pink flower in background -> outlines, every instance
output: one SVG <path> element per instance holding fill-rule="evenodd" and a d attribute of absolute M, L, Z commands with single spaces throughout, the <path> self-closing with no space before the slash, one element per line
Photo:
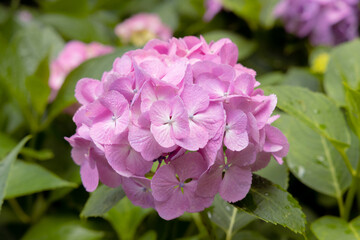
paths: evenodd
<path fill-rule="evenodd" d="M 55 98 L 65 79 L 68 74 L 82 63 L 87 60 L 92 58 L 110 53 L 113 51 L 113 47 L 103 45 L 99 43 L 95 42 L 88 44 L 78 41 L 71 41 L 68 42 L 55 60 L 53 60 L 50 66 L 50 72 L 49 85 L 52 91 L 50 98 L 52 100 Z"/>
<path fill-rule="evenodd" d="M 221 11 L 222 7 L 222 0 L 205 0 L 205 5 L 206 11 L 203 17 L 204 21 L 206 21 L 208 22 L 213 19 L 213 18 L 217 13 Z"/>
<path fill-rule="evenodd" d="M 172 30 L 165 24 L 161 20 L 159 16 L 155 14 L 145 13 L 139 13 L 127 19 L 123 22 L 117 25 L 115 29 L 115 34 L 120 38 L 122 42 L 126 44 L 131 43 L 136 46 L 143 46 L 147 42 L 152 39 L 157 38 L 163 40 L 169 40 L 172 36 Z"/>
<path fill-rule="evenodd" d="M 237 63 L 237 46 L 228 39 L 223 39 L 209 44 L 201 37 L 186 37 L 182 39 L 171 38 L 168 42 L 155 39 L 147 43 L 143 49 L 130 51 L 114 61 L 112 70 L 104 73 L 101 81 L 85 78 L 78 82 L 74 93 L 81 106 L 73 118 L 77 127 L 76 134 L 67 139 L 73 147 L 73 159 L 81 168 L 81 176 L 86 190 L 93 191 L 96 187 L 99 180 L 110 186 L 109 180 L 113 179 L 113 186 L 121 184 L 130 200 L 136 205 L 144 207 L 154 207 L 162 218 L 169 220 L 180 216 L 185 212 L 197 212 L 209 207 L 218 192 L 225 201 L 235 202 L 245 198 L 251 186 L 253 172 L 266 166 L 272 156 L 281 164 L 289 149 L 286 137 L 270 124 L 278 118 L 272 115 L 276 105 L 276 95 L 264 96 L 255 78 L 256 72 Z M 103 177 L 107 170 L 108 178 Z"/>
<path fill-rule="evenodd" d="M 296 35 L 299 37 L 305 37 L 309 36 L 310 42 L 314 45 L 334 45 L 351 40 L 357 36 L 358 36 L 358 23 L 359 21 L 358 0 L 282 0 L 275 8 L 274 14 L 284 22 L 287 31 Z"/>

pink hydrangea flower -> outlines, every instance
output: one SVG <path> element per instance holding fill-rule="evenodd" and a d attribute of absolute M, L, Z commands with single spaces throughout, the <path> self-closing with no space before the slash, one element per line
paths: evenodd
<path fill-rule="evenodd" d="M 358 0 L 282 0 L 276 7 L 274 13 L 278 17 L 285 23 L 285 27 L 287 31 L 301 37 L 310 36 L 310 42 L 314 45 L 334 45 L 351 40 L 357 36 L 358 36 L 358 25 L 359 19 Z"/>
<path fill-rule="evenodd" d="M 115 34 L 120 38 L 122 42 L 126 44 L 131 43 L 136 46 L 142 46 L 148 41 L 152 39 L 157 38 L 163 40 L 169 40 L 172 36 L 172 30 L 166 25 L 162 22 L 159 16 L 155 14 L 145 13 L 139 13 L 127 19 L 123 22 L 117 25 L 115 29 Z"/>
<path fill-rule="evenodd" d="M 50 100 L 52 100 L 55 98 L 65 79 L 68 74 L 77 67 L 83 62 L 87 60 L 92 58 L 110 53 L 113 51 L 113 47 L 103 45 L 99 43 L 95 42 L 88 44 L 78 41 L 71 41 L 68 42 L 55 60 L 53 60 L 50 66 L 50 70 L 49 85 L 52 91 L 51 93 Z"/>
<path fill-rule="evenodd" d="M 81 106 L 75 114 L 73 119 L 77 127 L 76 134 L 67 139 L 73 148 L 72 155 L 75 162 L 81 166 L 81 176 L 86 190 L 93 191 L 96 187 L 99 180 L 105 184 L 115 186 L 121 184 L 128 197 L 135 205 L 155 208 L 161 217 L 169 220 L 177 217 L 186 212 L 197 212 L 209 207 L 217 193 L 226 201 L 235 202 L 245 198 L 251 186 L 252 173 L 266 166 L 269 162 L 272 155 L 280 165 L 289 149 L 286 137 L 271 124 L 279 116 L 271 116 L 276 106 L 276 95 L 265 96 L 255 78 L 256 72 L 237 63 L 237 47 L 227 38 L 209 44 L 201 37 L 186 37 L 182 39 L 173 38 L 169 41 L 153 40 L 147 43 L 144 48 L 128 52 L 114 61 L 112 70 L 104 73 L 101 81 L 87 78 L 81 79 L 76 86 L 75 95 Z"/>

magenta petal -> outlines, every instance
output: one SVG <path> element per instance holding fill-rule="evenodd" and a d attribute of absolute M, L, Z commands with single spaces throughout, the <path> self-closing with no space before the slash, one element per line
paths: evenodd
<path fill-rule="evenodd" d="M 80 169 L 80 173 L 82 181 L 83 184 L 86 190 L 86 191 L 90 192 L 94 191 L 97 187 L 98 186 L 99 178 L 98 170 L 94 161 L 89 159 L 89 160 L 83 162 Z"/>
<path fill-rule="evenodd" d="M 225 200 L 229 202 L 236 202 L 242 199 L 246 196 L 250 189 L 252 180 L 252 174 L 250 168 L 242 168 L 235 166 L 231 166 L 226 172 L 220 186 L 219 193 L 221 197 Z"/>
<path fill-rule="evenodd" d="M 130 178 L 125 178 L 124 177 L 122 186 L 124 191 L 129 199 L 133 204 L 144 208 L 148 208 L 155 207 L 154 200 L 150 186 L 151 182 L 149 179 L 145 178 L 136 177 L 132 177 Z"/>

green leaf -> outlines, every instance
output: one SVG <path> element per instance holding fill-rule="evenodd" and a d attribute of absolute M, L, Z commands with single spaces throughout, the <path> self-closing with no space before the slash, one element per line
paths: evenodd
<path fill-rule="evenodd" d="M 11 151 L 11 149 L 15 147 L 16 146 L 16 142 L 10 137 L 5 134 L 0 132 L 0 159 L 2 159 L 7 153 Z"/>
<path fill-rule="evenodd" d="M 67 39 L 74 39 L 79 40 L 85 42 L 90 42 L 95 41 L 100 42 L 106 44 L 110 44 L 112 41 L 112 36 L 115 38 L 113 31 L 105 24 L 100 20 L 96 14 L 92 15 L 78 16 L 79 15 L 73 16 L 55 13 L 48 13 L 50 14 L 45 14 L 40 17 L 41 20 L 50 25 L 56 29 Z"/>
<path fill-rule="evenodd" d="M 120 202 L 116 204 L 113 208 L 104 215 L 104 218 L 108 220 L 116 231 L 120 239 L 136 239 L 136 231 L 139 226 L 143 220 L 143 219 L 153 210 L 149 208 L 145 209 L 137 206 L 134 206 L 128 198 L 124 197 Z"/>
<path fill-rule="evenodd" d="M 360 91 L 356 91 L 356 90 L 349 87 L 347 83 L 344 83 L 345 91 L 346 107 L 347 119 L 349 124 L 351 128 L 358 137 L 360 138 Z"/>
<path fill-rule="evenodd" d="M 289 177 L 289 172 L 287 167 L 286 164 L 280 165 L 276 160 L 272 158 L 272 159 L 268 165 L 264 168 L 256 172 L 256 174 L 269 180 L 274 183 L 280 185 L 283 189 L 287 189 L 288 185 Z"/>
<path fill-rule="evenodd" d="M 97 240 L 104 239 L 105 232 L 92 229 L 90 224 L 78 220 L 77 217 L 56 215 L 57 216 L 49 216 L 44 218 L 30 228 L 23 237 L 22 240 L 75 240 Z"/>
<path fill-rule="evenodd" d="M 203 35 L 207 42 L 214 41 L 216 41 L 222 38 L 228 38 L 236 44 L 238 48 L 238 60 L 241 60 L 251 55 L 256 49 L 256 43 L 252 41 L 248 40 L 240 35 L 237 34 L 229 31 L 222 30 L 218 30 L 214 31 L 208 32 L 204 34 Z"/>
<path fill-rule="evenodd" d="M 275 6 L 279 0 L 223 0 L 223 6 L 227 9 L 234 12 L 235 14 L 244 19 L 248 23 L 250 27 L 254 29 L 258 27 L 258 26 L 262 26 L 266 28 L 271 28 L 274 24 L 275 20 L 273 10 Z"/>
<path fill-rule="evenodd" d="M 284 82 L 281 84 L 285 85 L 298 86 L 306 88 L 312 91 L 319 91 L 320 89 L 320 83 L 319 79 L 312 74 L 310 73 L 308 69 L 296 67 L 291 67 L 285 76 Z"/>
<path fill-rule="evenodd" d="M 360 56 L 357 54 L 353 54 L 360 51 L 360 39 L 355 40 L 347 43 L 342 44 L 337 47 L 333 49 L 330 55 L 330 60 L 325 74 L 324 83 L 324 87 L 327 95 L 334 99 L 339 105 L 344 106 L 345 104 L 345 90 L 342 82 L 346 82 L 349 87 L 356 89 L 360 87 Z"/>
<path fill-rule="evenodd" d="M 300 233 L 304 234 L 306 221 L 304 213 L 303 213 L 299 204 L 289 193 L 278 186 L 259 176 L 254 175 L 250 191 L 244 199 L 232 204 L 236 207 L 262 220 L 275 224 L 279 224 L 290 229 L 291 230 L 296 233 Z"/>
<path fill-rule="evenodd" d="M 343 192 L 348 188 L 351 182 L 351 176 L 341 156 L 328 140 L 318 134 L 304 123 L 291 116 L 283 114 L 274 124 L 276 126 L 284 133 L 288 140 L 290 145 L 290 149 L 286 161 L 292 173 L 303 183 L 309 187 L 317 191 L 327 195 L 339 198 L 341 197 Z M 357 142 L 354 138 L 353 144 L 348 151 L 349 157 L 355 166 L 358 157 Z"/>
<path fill-rule="evenodd" d="M 261 84 L 261 88 L 265 87 L 263 86 L 276 85 L 280 85 L 283 81 L 284 83 L 285 78 L 285 74 L 284 74 L 280 72 L 271 72 L 266 74 L 258 76 L 257 78 L 257 82 L 258 80 Z"/>
<path fill-rule="evenodd" d="M 40 116 L 42 115 L 48 103 L 49 96 L 51 91 L 49 85 L 49 61 L 48 57 L 45 57 L 39 64 L 38 68 L 34 74 L 30 76 L 28 76 L 25 80 L 26 89 L 27 89 L 30 95 L 31 105 L 35 110 L 38 114 Z"/>
<path fill-rule="evenodd" d="M 268 93 L 275 93 L 278 99 L 278 103 L 277 106 L 282 110 L 295 117 L 299 120 L 306 124 L 322 136 L 326 138 L 338 149 L 344 149 L 350 146 L 350 135 L 346 125 L 346 123 L 342 113 L 338 107 L 328 98 L 324 94 L 312 92 L 302 87 L 284 86 L 278 86 L 276 87 L 267 87 L 263 89 Z"/>
<path fill-rule="evenodd" d="M 98 189 L 93 192 L 87 201 L 84 208 L 81 213 L 80 216 L 85 218 L 90 217 L 100 217 L 102 216 L 118 203 L 125 195 L 124 190 L 120 187 L 114 188 L 110 188 L 104 185 L 100 186 Z"/>
<path fill-rule="evenodd" d="M 44 123 L 43 128 L 44 128 L 59 114 L 67 107 L 71 106 L 73 104 L 77 102 L 74 96 L 75 92 L 75 87 L 78 81 L 82 78 L 89 78 L 100 79 L 103 73 L 110 70 L 114 61 L 116 57 L 120 57 L 127 51 L 132 49 L 128 47 L 118 49 L 113 53 L 95 58 L 88 60 L 83 63 L 69 74 L 66 79 L 59 92 L 56 98 L 50 107 L 49 111 L 49 115 L 46 122 Z"/>
<path fill-rule="evenodd" d="M 213 204 L 212 203 L 213 208 L 208 213 L 209 218 L 213 222 L 218 226 L 226 233 L 231 230 L 231 234 L 236 232 L 240 229 L 244 227 L 254 220 L 256 218 L 250 215 L 245 212 L 240 211 L 236 208 L 224 200 L 218 195 L 216 195 Z M 230 228 L 231 225 L 231 229 Z"/>
<path fill-rule="evenodd" d="M 0 211 L 1 209 L 4 197 L 7 191 L 8 179 L 12 166 L 16 159 L 21 149 L 30 138 L 30 136 L 26 136 L 28 137 L 23 138 L 17 145 L 0 163 Z"/>
<path fill-rule="evenodd" d="M 314 233 L 319 240 L 341 239 L 342 240 L 360 240 L 360 216 L 354 219 L 348 223 L 343 219 L 332 216 L 325 216 L 312 223 L 311 228 Z"/>
<path fill-rule="evenodd" d="M 17 161 L 12 168 L 9 175 L 8 182 L 8 187 L 6 193 L 6 198 L 13 198 L 47 190 L 52 190 L 57 188 L 68 187 L 76 187 L 77 185 L 73 183 L 64 180 L 60 178 L 51 172 L 37 164 L 33 163 L 29 163 L 22 161 Z"/>

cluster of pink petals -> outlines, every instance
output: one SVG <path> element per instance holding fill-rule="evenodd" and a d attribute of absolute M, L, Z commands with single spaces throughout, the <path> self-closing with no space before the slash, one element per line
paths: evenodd
<path fill-rule="evenodd" d="M 282 19 L 285 25 L 287 31 L 301 37 L 310 36 L 310 42 L 314 45 L 334 45 L 354 39 L 358 34 L 359 11 L 358 8 L 359 0 L 282 0 L 276 7 L 274 12 L 276 16 Z"/>
<path fill-rule="evenodd" d="M 276 95 L 265 96 L 255 78 L 255 72 L 237 63 L 237 46 L 228 39 L 224 39 L 208 44 L 202 37 L 198 38 L 190 36 L 182 39 L 173 38 L 168 41 L 152 40 L 142 49 L 131 51 L 116 59 L 111 70 L 103 74 L 101 81 L 87 78 L 81 79 L 76 86 L 75 95 L 82 107 L 78 109 L 73 119 L 77 126 L 76 134 L 67 139 L 73 148 L 72 157 L 80 167 L 81 178 L 87 191 L 95 191 L 99 181 L 111 187 L 122 186 L 129 199 L 136 205 L 155 208 L 163 219 L 173 219 L 187 212 L 198 212 L 210 206 L 217 192 L 226 201 L 235 202 L 244 198 L 250 189 L 252 178 L 252 173 L 266 166 L 272 156 L 281 164 L 288 151 L 289 146 L 286 138 L 278 129 L 270 125 L 279 116 L 271 116 L 277 102 Z"/>
<path fill-rule="evenodd" d="M 145 13 L 139 13 L 127 19 L 123 22 L 117 25 L 115 29 L 115 34 L 120 38 L 122 42 L 126 44 L 131 43 L 137 46 L 143 46 L 147 41 L 155 38 L 163 40 L 169 40 L 172 36 L 172 30 L 166 25 L 162 22 L 159 16 L 155 14 Z"/>
<path fill-rule="evenodd" d="M 78 41 L 71 41 L 68 42 L 55 60 L 53 60 L 50 66 L 50 70 L 49 85 L 52 91 L 50 99 L 54 99 L 62 85 L 65 79 L 68 74 L 82 63 L 87 60 L 96 57 L 110 53 L 113 51 L 113 47 L 103 45 L 99 43 L 95 42 L 88 44 Z"/>

